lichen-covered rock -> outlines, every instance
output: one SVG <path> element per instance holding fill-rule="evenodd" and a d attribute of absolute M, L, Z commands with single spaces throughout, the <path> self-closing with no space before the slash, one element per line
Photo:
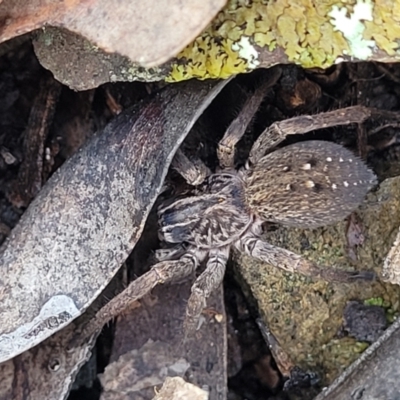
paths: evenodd
<path fill-rule="evenodd" d="M 193 78 L 203 79 L 214 78 L 226 78 L 239 73 L 248 72 L 260 67 L 269 67 L 279 63 L 293 63 L 309 68 L 314 67 L 325 68 L 342 61 L 359 60 L 370 60 L 386 62 L 399 60 L 400 18 L 400 1 L 366 0 L 351 0 L 344 3 L 339 0 L 250 0 L 230 0 L 209 25 L 207 29 L 173 59 L 168 62 L 153 68 L 144 68 L 132 62 L 128 58 L 107 54 L 84 40 L 75 40 L 73 50 L 64 45 L 71 42 L 67 32 L 59 33 L 47 29 L 39 33 L 36 43 L 36 51 L 40 60 L 46 67 L 53 71 L 58 78 L 74 71 L 84 74 L 96 69 L 91 65 L 100 65 L 101 71 L 98 77 L 93 72 L 97 85 L 109 81 L 120 81 L 131 80 L 175 82 Z M 60 64 L 56 62 L 60 53 L 64 53 L 63 60 L 68 60 L 68 65 L 63 74 L 60 70 Z M 85 83 L 74 82 L 70 87 L 76 87 Z M 92 64 L 87 64 L 87 59 L 91 59 Z M 65 58 L 65 51 L 71 55 Z M 92 83 L 86 89 L 96 86 Z M 95 63 L 93 56 L 99 59 Z M 85 55 L 88 51 L 92 56 Z"/>
<path fill-rule="evenodd" d="M 397 286 L 379 281 L 349 284 L 337 283 L 329 283 L 283 272 L 265 264 L 245 256 L 237 256 L 237 272 L 247 293 L 256 303 L 262 317 L 294 362 L 302 368 L 321 373 L 323 384 L 329 383 L 346 367 L 358 357 L 360 351 L 366 347 L 351 337 L 342 337 L 338 333 L 343 323 L 343 311 L 348 300 L 363 300 L 380 297 L 388 307 L 388 313 L 397 313 L 399 309 L 400 293 Z M 400 206 L 400 177 L 385 180 L 376 191 L 369 194 L 365 202 L 358 211 L 363 230 L 364 243 L 356 249 L 359 260 L 351 262 L 348 253 L 348 244 L 346 236 L 347 222 L 342 222 L 333 226 L 310 230 L 280 228 L 267 234 L 266 239 L 275 245 L 287 248 L 308 258 L 321 265 L 334 265 L 338 268 L 352 268 L 373 270 L 379 275 L 384 260 L 393 242 L 400 223 L 400 215 L 397 211 Z"/>
<path fill-rule="evenodd" d="M 398 58 L 398 40 L 400 36 L 400 6 L 398 2 L 388 2 L 376 0 L 353 0 L 345 3 L 337 0 L 324 1 L 320 0 L 300 0 L 295 2 L 288 0 L 277 0 L 273 1 L 259 0 L 248 1 L 242 0 L 230 0 L 227 5 L 217 16 L 209 26 L 207 30 L 177 56 L 177 62 L 172 65 L 172 70 L 167 80 L 177 81 L 190 77 L 208 78 L 227 77 L 234 73 L 245 72 L 263 66 L 270 66 L 280 62 L 291 62 L 307 67 L 327 67 L 344 59 L 371 60 L 377 57 Z"/>

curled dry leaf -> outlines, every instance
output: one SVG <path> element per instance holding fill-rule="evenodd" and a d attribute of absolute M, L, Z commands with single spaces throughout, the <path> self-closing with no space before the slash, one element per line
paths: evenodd
<path fill-rule="evenodd" d="M 383 265 L 382 276 L 385 281 L 394 284 L 400 285 L 400 229 L 392 246 L 385 260 Z"/>
<path fill-rule="evenodd" d="M 110 123 L 105 129 L 69 160 L 54 174 L 31 204 L 0 250 L 0 265 L 2 265 L 0 315 L 0 363 L 29 349 L 67 325 L 87 308 L 105 287 L 134 247 L 141 234 L 148 214 L 160 191 L 170 163 L 176 150 L 201 113 L 226 83 L 190 81 L 182 85 L 169 86 L 158 94 L 121 114 Z"/>
<path fill-rule="evenodd" d="M 126 0 L 115 2 L 111 2 L 107 0 L 83 0 L 50 2 L 45 0 L 4 0 L 0 5 L 0 19 L 2 27 L 0 37 L 1 42 L 45 26 L 58 26 L 81 35 L 108 52 L 115 52 L 128 56 L 131 60 L 147 66 L 158 65 L 174 56 L 198 35 L 225 4 L 226 0 L 191 0 L 183 2 L 172 0 L 164 1 L 150 0 L 145 2 Z"/>

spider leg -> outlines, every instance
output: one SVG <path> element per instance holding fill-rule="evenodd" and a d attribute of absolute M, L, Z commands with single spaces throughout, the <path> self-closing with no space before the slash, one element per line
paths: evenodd
<path fill-rule="evenodd" d="M 90 320 L 86 326 L 75 337 L 69 347 L 77 347 L 75 341 L 81 341 L 91 336 L 102 329 L 103 326 L 112 319 L 130 308 L 134 302 L 142 298 L 152 290 L 156 286 L 160 284 L 176 282 L 192 274 L 195 270 L 198 264 L 197 258 L 191 254 L 187 253 L 178 260 L 170 260 L 157 263 L 146 273 L 130 283 L 126 289 L 125 289 L 111 300 L 95 314 L 94 318 Z"/>
<path fill-rule="evenodd" d="M 187 183 L 193 186 L 200 185 L 204 181 L 206 177 L 210 175 L 211 173 L 209 169 L 199 158 L 193 159 L 189 159 L 180 148 L 178 150 L 172 162 L 172 167 L 185 179 Z"/>
<path fill-rule="evenodd" d="M 249 158 L 250 164 L 255 164 L 265 155 L 285 139 L 288 135 L 309 133 L 314 130 L 336 126 L 345 125 L 352 123 L 362 123 L 372 116 L 379 116 L 379 111 L 361 106 L 354 106 L 346 108 L 313 115 L 305 115 L 296 117 L 281 121 L 276 122 L 264 130 L 254 144 L 250 152 Z M 395 117 L 386 113 L 383 117 L 391 118 Z"/>
<path fill-rule="evenodd" d="M 289 378 L 291 374 L 290 373 L 295 366 L 290 357 L 288 353 L 283 349 L 278 340 L 272 333 L 266 324 L 259 318 L 256 321 L 262 335 L 268 345 L 269 349 L 270 350 L 280 372 L 285 378 Z"/>
<path fill-rule="evenodd" d="M 176 245 L 176 246 L 164 249 L 157 249 L 154 254 L 154 257 L 157 262 L 165 261 L 170 260 L 175 260 L 180 259 L 186 252 L 187 254 L 187 246 L 181 243 L 180 243 Z M 201 261 L 203 260 L 199 260 L 197 261 Z"/>
<path fill-rule="evenodd" d="M 227 262 L 229 255 L 229 247 L 219 249 L 210 252 L 210 256 L 207 262 L 206 268 L 196 280 L 192 287 L 190 296 L 186 310 L 186 315 L 184 323 L 184 331 L 185 337 L 191 336 L 198 327 L 201 314 L 206 305 L 206 300 L 215 289 L 222 283 L 225 272 Z"/>
<path fill-rule="evenodd" d="M 256 322 L 264 339 L 268 345 L 278 368 L 282 375 L 286 380 L 284 386 L 285 389 L 298 386 L 303 387 L 308 387 L 315 384 L 319 381 L 317 374 L 312 372 L 305 372 L 295 365 L 290 358 L 289 354 L 283 349 L 278 340 L 268 327 L 263 320 L 257 318 Z"/>
<path fill-rule="evenodd" d="M 349 271 L 339 270 L 329 267 L 321 267 L 293 252 L 273 245 L 251 234 L 247 234 L 235 243 L 235 247 L 240 251 L 260 260 L 291 273 L 300 273 L 306 276 L 321 278 L 330 282 L 351 282 L 355 280 L 374 280 L 375 274 L 370 271 Z"/>
<path fill-rule="evenodd" d="M 232 122 L 226 131 L 223 137 L 218 144 L 217 153 L 221 169 L 228 168 L 234 168 L 235 146 L 243 136 L 250 122 L 259 108 L 269 88 L 275 85 L 281 74 L 281 68 L 274 68 L 268 71 L 268 77 L 266 81 L 256 89 L 254 93 L 249 96 L 239 114 Z"/>

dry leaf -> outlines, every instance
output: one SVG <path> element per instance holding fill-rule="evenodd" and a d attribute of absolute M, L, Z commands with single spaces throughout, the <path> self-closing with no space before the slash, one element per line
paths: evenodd
<path fill-rule="evenodd" d="M 148 214 L 159 193 L 174 153 L 201 113 L 226 83 L 190 81 L 182 85 L 168 86 L 156 96 L 119 115 L 98 135 L 72 157 L 53 175 L 30 205 L 0 250 L 0 263 L 3 267 L 0 312 L 0 363 L 29 349 L 70 323 L 86 309 L 106 286 L 134 247 L 141 234 Z"/>
<path fill-rule="evenodd" d="M 4 0 L 0 5 L 0 19 L 2 26 L 0 37 L 1 42 L 45 26 L 56 26 L 65 28 L 73 32 L 78 33 L 108 52 L 117 52 L 128 57 L 132 60 L 148 67 L 160 64 L 174 56 L 189 43 L 196 38 L 224 5 L 226 0 L 188 0 L 183 3 L 177 0 L 168 0 L 160 1 L 154 0 L 142 1 L 122 0 L 117 2 L 106 0 L 75 0 L 71 1 L 63 0 L 55 2 L 44 0 Z"/>

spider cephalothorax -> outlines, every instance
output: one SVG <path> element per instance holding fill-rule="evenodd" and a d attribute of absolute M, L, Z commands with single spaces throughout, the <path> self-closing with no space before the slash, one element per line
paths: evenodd
<path fill-rule="evenodd" d="M 159 214 L 160 238 L 168 243 L 187 243 L 199 249 L 208 250 L 230 245 L 241 237 L 253 222 L 253 216 L 246 201 L 246 188 L 242 176 L 233 171 L 229 173 L 223 172 L 211 175 L 200 188 L 196 190 L 196 195 L 179 200 L 165 207 L 160 207 Z"/>
<path fill-rule="evenodd" d="M 276 82 L 280 75 L 272 72 L 270 79 L 255 92 L 245 104 L 241 113 L 228 129 L 218 146 L 217 153 L 220 164 L 216 173 L 210 174 L 200 160 L 190 160 L 179 150 L 172 164 L 190 183 L 196 186 L 191 195 L 164 203 L 158 208 L 159 222 L 159 237 L 167 247 L 157 253 L 158 262 L 149 271 L 130 284 L 128 288 L 100 310 L 86 332 L 93 332 L 113 316 L 118 314 L 131 302 L 140 298 L 159 283 L 173 282 L 192 275 L 201 262 L 205 262 L 205 268 L 195 281 L 188 304 L 185 322 L 185 332 L 190 334 L 197 327 L 201 313 L 211 292 L 221 284 L 231 247 L 284 270 L 330 280 L 347 281 L 356 278 L 367 278 L 372 274 L 339 270 L 319 266 L 288 250 L 271 245 L 261 237 L 263 222 L 274 222 L 290 226 L 306 228 L 330 224 L 343 219 L 359 205 L 368 191 L 377 182 L 374 173 L 350 151 L 339 145 L 324 141 L 307 141 L 287 146 L 273 152 L 270 151 L 290 134 L 296 133 L 290 120 L 273 124 L 263 132 L 252 147 L 246 167 L 235 171 L 234 150 L 236 144 L 244 134 L 246 126 L 258 108 L 266 89 Z M 302 132 L 330 125 L 322 121 L 319 125 L 309 117 L 302 117 Z M 334 118 L 332 113 L 325 113 L 331 126 L 343 123 L 343 112 Z"/>

